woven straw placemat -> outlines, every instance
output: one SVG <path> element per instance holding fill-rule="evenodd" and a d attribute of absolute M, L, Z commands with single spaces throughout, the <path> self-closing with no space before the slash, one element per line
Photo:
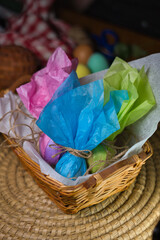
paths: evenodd
<path fill-rule="evenodd" d="M 125 191 L 113 196 L 99 204 L 82 210 L 77 215 L 66 215 L 57 207 L 37 185 L 32 178 L 24 169 L 11 149 L 4 149 L 0 154 L 0 239 L 7 240 L 23 239 L 44 240 L 89 240 L 93 239 L 102 240 L 124 240 L 135 239 L 137 240 L 152 239 L 152 234 L 155 227 L 160 218 L 160 131 L 158 130 L 151 139 L 154 151 L 153 157 L 146 162 L 135 182 Z"/>

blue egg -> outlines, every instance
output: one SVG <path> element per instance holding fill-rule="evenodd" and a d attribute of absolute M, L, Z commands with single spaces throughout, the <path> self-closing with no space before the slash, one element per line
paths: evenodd
<path fill-rule="evenodd" d="M 107 60 L 103 54 L 96 52 L 92 54 L 88 60 L 87 65 L 92 73 L 94 73 L 108 68 L 109 66 L 109 64 Z"/>

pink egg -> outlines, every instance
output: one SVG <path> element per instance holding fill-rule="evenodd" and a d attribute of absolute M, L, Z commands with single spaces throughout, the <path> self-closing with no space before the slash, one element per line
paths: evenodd
<path fill-rule="evenodd" d="M 56 165 L 58 161 L 59 160 L 61 155 L 60 152 L 59 147 L 56 147 L 54 150 L 51 146 L 49 146 L 54 144 L 53 140 L 49 138 L 46 134 L 42 133 L 39 140 L 39 145 L 40 153 L 44 160 L 51 165 Z M 59 153 L 58 155 L 53 158 L 54 155 L 56 154 Z"/>

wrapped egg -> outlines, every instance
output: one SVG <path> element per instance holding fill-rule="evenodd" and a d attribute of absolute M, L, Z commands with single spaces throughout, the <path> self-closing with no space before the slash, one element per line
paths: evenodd
<path fill-rule="evenodd" d="M 98 171 L 103 169 L 104 167 L 109 165 L 110 161 L 111 158 L 112 160 L 112 157 L 116 154 L 116 150 L 115 149 L 111 147 L 107 147 L 107 146 L 105 147 L 101 144 L 96 147 L 96 148 L 92 150 L 92 155 L 88 160 L 87 158 L 87 162 L 89 169 L 91 166 L 91 173 L 94 173 Z"/>
<path fill-rule="evenodd" d="M 51 165 L 56 165 L 59 160 L 61 156 L 60 150 L 59 147 L 52 148 L 51 145 L 53 146 L 54 144 L 53 140 L 49 138 L 46 134 L 42 133 L 39 140 L 39 145 L 40 153 L 44 160 Z M 52 157 L 56 154 L 59 154 L 54 157 Z"/>
<path fill-rule="evenodd" d="M 86 44 L 82 44 L 78 46 L 74 49 L 73 54 L 73 56 L 76 58 L 78 58 L 79 63 L 86 64 L 87 64 L 87 62 L 89 58 L 93 53 L 93 50 L 91 46 Z"/>
<path fill-rule="evenodd" d="M 101 144 L 99 145 L 94 149 L 92 151 L 93 155 L 88 159 L 87 158 L 87 163 L 89 167 L 94 166 L 91 169 L 91 173 L 95 173 L 96 172 L 100 169 L 102 169 L 105 164 L 106 159 L 107 155 L 107 153 L 104 147 Z"/>

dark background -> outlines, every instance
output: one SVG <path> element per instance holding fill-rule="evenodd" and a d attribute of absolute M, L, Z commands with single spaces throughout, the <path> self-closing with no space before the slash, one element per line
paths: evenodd
<path fill-rule="evenodd" d="M 75 11 L 80 12 L 88 16 L 107 21 L 107 22 L 121 26 L 153 37 L 160 38 L 160 0 L 145 1 L 147 0 L 95 0 L 86 6 L 82 8 L 78 1 L 70 0 L 71 1 L 59 0 L 55 3 L 60 7 L 67 8 L 71 8 Z"/>

